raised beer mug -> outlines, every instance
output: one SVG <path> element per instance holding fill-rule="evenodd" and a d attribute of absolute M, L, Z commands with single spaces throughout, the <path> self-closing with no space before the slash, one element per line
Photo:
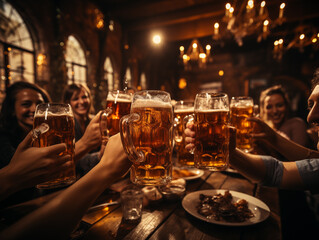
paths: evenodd
<path fill-rule="evenodd" d="M 194 101 L 187 101 L 181 100 L 176 103 L 174 107 L 174 144 L 177 155 L 177 165 L 179 165 L 183 167 L 193 167 L 194 165 L 194 155 L 189 152 L 189 151 L 185 149 L 185 136 L 184 132 L 185 128 L 184 119 L 185 117 L 194 113 Z"/>
<path fill-rule="evenodd" d="M 133 183 L 141 185 L 163 185 L 169 183 L 172 177 L 172 162 L 171 158 L 173 146 L 173 110 L 172 108 L 170 94 L 164 91 L 150 90 L 136 92 L 133 97 L 130 114 L 123 117 L 120 122 L 120 132 L 124 148 L 129 158 L 133 163 L 130 170 L 130 178 Z"/>
<path fill-rule="evenodd" d="M 230 117 L 231 125 L 235 127 L 237 132 L 236 139 L 236 147 L 246 152 L 249 152 L 253 150 L 253 138 L 250 136 L 254 129 L 254 123 L 250 121 L 247 121 L 247 118 L 254 116 L 254 107 L 253 98 L 246 96 L 240 96 L 238 97 L 232 97 L 230 104 Z"/>
<path fill-rule="evenodd" d="M 221 171 L 227 169 L 229 165 L 229 126 L 228 128 L 229 120 L 229 104 L 228 95 L 224 93 L 201 93 L 196 95 L 194 106 L 194 114 L 186 117 L 187 121 L 193 121 L 195 132 L 195 148 L 193 149 L 194 157 L 194 163 L 196 168 L 205 169 L 213 171 Z"/>
<path fill-rule="evenodd" d="M 35 147 L 45 147 L 60 143 L 65 143 L 67 147 L 65 151 L 60 154 L 63 155 L 69 154 L 71 157 L 71 164 L 69 168 L 63 171 L 52 177 L 52 179 L 46 182 L 37 185 L 37 188 L 42 189 L 48 189 L 67 186 L 75 181 L 76 177 L 74 161 L 75 137 L 74 118 L 71 106 L 69 104 L 51 103 L 38 104 L 35 111 L 33 127 L 33 138 L 32 145 Z"/>
<path fill-rule="evenodd" d="M 118 133 L 119 133 L 119 122 L 122 117 L 130 113 L 130 109 L 132 100 L 132 94 L 117 90 L 113 90 L 108 92 L 107 100 L 107 104 L 106 108 L 102 113 L 100 117 L 100 128 L 102 139 L 103 142 L 107 142 L 110 136 L 112 136 Z"/>

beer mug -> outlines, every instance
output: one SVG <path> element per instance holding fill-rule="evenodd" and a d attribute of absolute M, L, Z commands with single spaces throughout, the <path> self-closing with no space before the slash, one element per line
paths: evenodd
<path fill-rule="evenodd" d="M 55 176 L 52 176 L 52 179 L 46 182 L 37 185 L 37 188 L 42 189 L 48 189 L 66 186 L 74 182 L 76 179 L 74 160 L 75 138 L 74 119 L 72 109 L 69 104 L 49 103 L 38 104 L 35 111 L 33 127 L 33 138 L 32 145 L 35 147 L 45 147 L 61 143 L 65 143 L 67 147 L 65 151 L 61 153 L 62 156 L 69 154 L 71 157 L 71 161 L 73 164 L 66 170 L 62 172 Z"/>
<path fill-rule="evenodd" d="M 120 122 L 120 130 L 123 146 L 129 158 L 133 163 L 130 170 L 130 178 L 133 183 L 141 185 L 163 185 L 169 183 L 172 177 L 172 162 L 171 158 L 173 146 L 173 110 L 172 108 L 170 94 L 164 91 L 148 90 L 136 92 L 133 97 L 130 114 L 123 117 Z"/>
<path fill-rule="evenodd" d="M 117 90 L 113 90 L 108 92 L 107 100 L 107 104 L 106 108 L 102 113 L 100 117 L 100 127 L 102 139 L 103 142 L 107 142 L 109 137 L 119 133 L 119 122 L 122 117 L 130 113 L 130 110 L 132 98 L 132 94 Z"/>
<path fill-rule="evenodd" d="M 253 148 L 253 138 L 250 136 L 254 129 L 254 123 L 250 121 L 247 121 L 247 118 L 254 116 L 254 105 L 252 97 L 241 96 L 239 97 L 232 97 L 230 105 L 230 113 L 231 125 L 235 127 L 237 131 L 236 147 L 246 152 L 250 152 Z"/>
<path fill-rule="evenodd" d="M 194 113 L 194 102 L 192 101 L 178 101 L 174 107 L 174 137 L 175 147 L 177 155 L 177 164 L 178 164 L 182 166 L 193 167 L 194 165 L 194 155 L 189 152 L 189 151 L 185 149 L 185 142 L 184 125 L 183 121 L 185 117 L 185 116 L 190 115 Z"/>
<path fill-rule="evenodd" d="M 194 155 L 194 163 L 196 168 L 206 169 L 212 171 L 221 171 L 227 169 L 229 165 L 229 126 L 228 128 L 229 120 L 229 104 L 228 95 L 224 93 L 201 93 L 196 95 L 194 106 L 194 112 L 193 116 L 185 116 L 185 121 L 194 121 L 195 137 L 195 148 L 193 149 Z"/>

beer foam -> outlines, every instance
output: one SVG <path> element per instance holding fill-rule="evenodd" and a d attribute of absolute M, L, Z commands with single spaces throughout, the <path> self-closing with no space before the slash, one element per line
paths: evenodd
<path fill-rule="evenodd" d="M 170 102 L 165 102 L 153 99 L 136 99 L 135 102 L 132 103 L 132 108 L 150 107 L 163 108 L 172 108 L 172 106 Z"/>
<path fill-rule="evenodd" d="M 109 94 L 107 97 L 107 101 L 122 102 L 132 103 L 131 102 L 131 100 L 129 99 L 127 99 L 119 97 L 118 96 L 117 94 L 115 98 L 113 95 Z"/>
<path fill-rule="evenodd" d="M 73 117 L 73 115 L 74 114 L 65 112 L 61 113 L 53 113 L 50 111 L 39 111 L 35 113 L 34 117 L 43 116 L 45 117 L 49 115 L 50 116 L 66 116 Z"/>
<path fill-rule="evenodd" d="M 174 109 L 174 112 L 177 113 L 193 112 L 194 112 L 194 107 L 186 107 L 184 108 Z"/>
<path fill-rule="evenodd" d="M 227 109 L 198 109 L 194 111 L 197 113 L 210 113 L 219 112 L 223 112 L 227 113 L 230 111 Z"/>

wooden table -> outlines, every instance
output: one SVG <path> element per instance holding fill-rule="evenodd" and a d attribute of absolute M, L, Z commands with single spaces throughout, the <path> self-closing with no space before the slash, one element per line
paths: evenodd
<path fill-rule="evenodd" d="M 250 226 L 238 227 L 217 225 L 200 220 L 187 213 L 182 207 L 181 200 L 175 201 L 166 201 L 153 205 L 149 205 L 143 208 L 142 218 L 140 222 L 136 224 L 131 224 L 125 223 L 122 219 L 122 213 L 120 204 L 115 205 L 88 212 L 84 215 L 78 228 L 72 235 L 70 239 L 85 239 L 89 240 L 110 239 L 157 239 L 161 240 L 168 239 L 247 239 L 270 239 L 272 240 L 281 239 L 281 231 L 279 209 L 279 203 L 277 190 L 273 188 L 260 187 L 252 183 L 237 173 L 219 172 L 210 172 L 206 171 L 202 177 L 191 181 L 187 181 L 186 188 L 186 194 L 197 190 L 216 189 L 227 189 L 245 193 L 256 197 L 266 203 L 271 210 L 269 218 L 262 222 Z M 6 216 L 19 213 L 26 213 L 32 209 L 39 207 L 49 199 L 53 197 L 57 193 L 51 193 L 49 195 L 7 208 L 2 214 Z M 118 192 L 129 180 L 125 179 L 105 191 L 97 200 L 96 204 L 117 200 L 120 197 Z"/>

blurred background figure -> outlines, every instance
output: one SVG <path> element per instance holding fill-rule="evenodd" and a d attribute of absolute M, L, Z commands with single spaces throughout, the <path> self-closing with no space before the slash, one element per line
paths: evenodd
<path fill-rule="evenodd" d="M 292 117 L 291 114 L 290 102 L 287 93 L 283 87 L 279 85 L 277 85 L 264 90 L 260 95 L 260 118 L 279 133 L 291 140 L 301 145 L 306 147 L 310 147 L 310 139 L 307 133 L 307 125 L 305 121 L 299 117 Z"/>
<path fill-rule="evenodd" d="M 75 140 L 76 142 L 82 138 L 90 122 L 94 116 L 94 109 L 92 103 L 92 99 L 90 91 L 87 87 L 82 84 L 69 84 L 65 89 L 63 95 L 63 102 L 71 105 L 73 111 L 75 122 Z M 80 177 L 87 173 L 91 169 L 99 162 L 103 149 L 100 148 L 102 143 L 100 130 L 98 122 L 94 128 L 90 129 L 89 136 L 90 134 L 91 139 L 89 142 L 90 148 L 89 146 L 90 152 L 77 161 L 76 166 L 76 171 L 78 176 Z"/>

